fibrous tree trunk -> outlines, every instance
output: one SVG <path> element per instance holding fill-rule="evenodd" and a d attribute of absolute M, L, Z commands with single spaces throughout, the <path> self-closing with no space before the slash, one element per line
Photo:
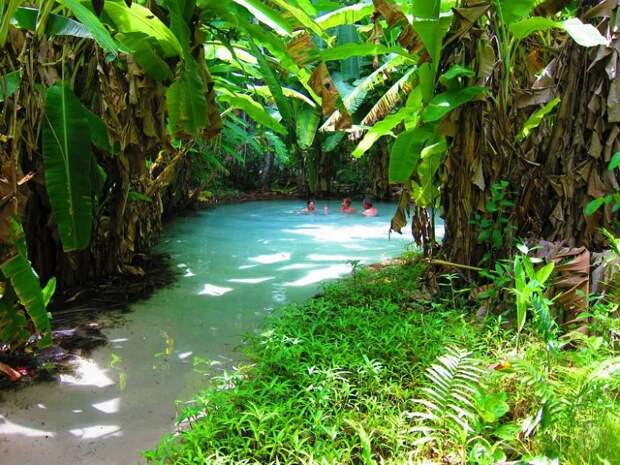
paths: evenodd
<path fill-rule="evenodd" d="M 563 241 L 572 246 L 584 246 L 593 251 L 605 245 L 598 228 L 613 226 L 611 204 L 589 218 L 583 209 L 590 200 L 618 190 L 619 179 L 607 166 L 613 154 L 620 149 L 620 64 L 617 50 L 620 43 L 611 33 L 615 26 L 606 12 L 601 10 L 602 17 L 586 16 L 597 25 L 600 31 L 612 39 L 611 46 L 591 49 L 582 48 L 569 39 L 556 43 L 557 47 L 550 51 L 534 40 L 523 44 L 524 53 L 514 64 L 519 79 L 511 79 L 511 99 L 505 109 L 491 100 L 472 103 L 452 113 L 444 128 L 451 140 L 442 186 L 442 204 L 446 227 L 444 251 L 452 261 L 470 265 L 478 264 L 489 246 L 479 240 L 480 226 L 474 220 L 476 214 L 488 214 L 486 203 L 491 197 L 491 186 L 502 180 L 509 181 L 507 196 L 516 206 L 508 213 L 515 237 Z M 476 71 L 476 84 L 487 85 L 497 96 L 503 76 L 491 27 L 472 29 L 468 40 L 463 40 L 444 58 L 449 62 L 463 63 Z M 541 105 L 557 96 L 562 100 L 554 115 L 546 120 L 522 143 L 516 142 L 516 136 L 525 120 Z M 614 6 L 612 18 L 618 13 L 618 8 Z M 505 242 L 504 247 L 508 250 L 513 244 Z M 543 69 L 539 78 L 534 75 Z"/>
<path fill-rule="evenodd" d="M 61 288 L 78 285 L 121 271 L 140 272 L 132 263 L 135 254 L 148 250 L 161 227 L 162 217 L 166 210 L 174 211 L 186 202 L 189 191 L 189 159 L 169 146 L 166 132 L 164 87 L 146 76 L 128 56 L 124 67 L 106 62 L 105 55 L 94 42 L 63 38 L 51 40 L 37 38 L 32 34 L 14 29 L 0 59 L 0 75 L 21 69 L 22 77 L 19 90 L 0 107 L 0 135 L 7 134 L 7 138 L 0 141 L 0 160 L 5 177 L 21 178 L 23 173 L 32 172 L 33 178 L 19 188 L 19 202 L 0 212 L 0 222 L 5 223 L 15 212 L 22 219 L 29 248 L 29 257 L 43 282 L 55 275 Z M 97 161 L 108 175 L 99 202 L 94 212 L 94 225 L 90 245 L 87 250 L 64 253 L 51 210 L 46 189 L 40 137 L 44 119 L 45 89 L 64 77 L 83 104 L 105 121 L 110 139 L 118 149 L 117 153 L 109 154 L 96 150 Z M 154 179 L 147 168 L 147 160 L 154 160 L 159 153 L 166 153 L 164 167 Z M 0 239 L 7 239 L 0 231 Z"/>

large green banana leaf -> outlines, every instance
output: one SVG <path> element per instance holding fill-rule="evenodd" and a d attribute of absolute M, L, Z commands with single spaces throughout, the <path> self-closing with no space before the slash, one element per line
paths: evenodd
<path fill-rule="evenodd" d="M 293 31 L 289 23 L 285 19 L 280 12 L 278 12 L 269 7 L 264 3 L 259 0 L 234 0 L 235 3 L 242 6 L 248 10 L 259 22 L 263 23 L 274 30 L 280 35 L 285 36 L 290 36 Z"/>
<path fill-rule="evenodd" d="M 114 40 L 104 25 L 95 14 L 77 0 L 61 0 L 62 3 L 69 8 L 78 20 L 90 33 L 95 40 L 109 55 L 112 59 L 116 58 L 120 49 L 119 45 Z"/>
<path fill-rule="evenodd" d="M 51 325 L 49 316 L 46 309 L 47 304 L 55 288 L 55 280 L 51 280 L 43 291 L 40 287 L 39 278 L 28 260 L 25 240 L 23 236 L 23 231 L 20 224 L 14 221 L 12 225 L 15 237 L 14 242 L 16 254 L 0 265 L 0 269 L 5 277 L 10 281 L 12 288 L 29 315 L 40 338 L 39 346 L 44 347 L 51 344 Z"/>
<path fill-rule="evenodd" d="M 485 93 L 488 89 L 486 87 L 476 86 L 473 86 L 460 89 L 449 90 L 434 97 L 424 111 L 422 116 L 423 122 L 433 122 L 439 120 L 448 113 L 458 107 L 472 100 L 478 96 Z"/>
<path fill-rule="evenodd" d="M 61 15 L 50 13 L 47 18 L 45 32 L 49 36 L 69 36 L 92 39 L 94 37 L 85 26 L 79 22 Z M 16 28 L 35 31 L 39 14 L 39 9 L 30 7 L 21 7 L 16 10 L 11 22 Z"/>
<path fill-rule="evenodd" d="M 196 68 L 191 66 L 190 69 L 186 69 L 178 80 L 173 83 L 166 91 L 166 101 L 168 112 L 168 130 L 171 135 L 192 135 L 197 136 L 207 124 L 208 118 L 207 112 L 208 108 L 207 100 L 205 95 L 204 84 Z"/>
<path fill-rule="evenodd" d="M 389 163 L 389 183 L 406 183 L 410 178 L 421 156 L 421 153 L 427 141 L 435 134 L 434 129 L 424 126 L 409 130 L 399 134 L 392 147 Z"/>
<path fill-rule="evenodd" d="M 93 157 L 91 146 L 91 129 L 88 118 L 79 100 L 66 84 L 60 83 L 46 89 L 45 118 L 42 139 L 46 186 L 54 218 L 57 224 L 64 250 L 68 252 L 85 249 L 91 240 L 93 201 L 92 196 L 93 188 L 90 176 Z"/>
<path fill-rule="evenodd" d="M 354 25 L 363 19 L 373 14 L 375 10 L 373 3 L 358 3 L 356 4 L 347 6 L 325 14 L 316 18 L 315 21 L 319 26 L 325 30 L 343 25 Z"/>
<path fill-rule="evenodd" d="M 171 30 L 156 16 L 147 8 L 135 2 L 129 8 L 123 0 L 106 0 L 104 8 L 104 13 L 105 17 L 109 18 L 117 31 L 124 33 L 133 33 L 137 32 L 145 34 L 156 39 L 164 52 L 166 58 L 182 55 L 183 51 L 179 40 Z"/>
<path fill-rule="evenodd" d="M 128 48 L 132 53 L 135 59 L 138 64 L 146 74 L 155 79 L 160 81 L 173 79 L 173 74 L 168 65 L 162 57 L 164 55 L 163 50 L 155 38 L 141 32 L 134 32 L 132 33 L 119 33 L 116 37 L 122 45 Z"/>
<path fill-rule="evenodd" d="M 306 150 L 310 148 L 314 141 L 320 120 L 320 115 L 317 109 L 305 106 L 298 114 L 296 121 L 296 134 L 298 143 L 301 149 Z"/>
<path fill-rule="evenodd" d="M 243 111 L 251 118 L 258 123 L 263 125 L 281 134 L 286 135 L 287 133 L 287 129 L 267 112 L 259 103 L 253 100 L 250 96 L 242 94 L 233 94 L 231 91 L 220 95 L 218 100 L 228 103 L 231 108 L 237 108 Z"/>

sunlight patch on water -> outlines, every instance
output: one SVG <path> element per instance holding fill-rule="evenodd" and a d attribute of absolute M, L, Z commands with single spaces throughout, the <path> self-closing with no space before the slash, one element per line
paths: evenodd
<path fill-rule="evenodd" d="M 367 257 L 360 257 L 341 255 L 332 255 L 314 254 L 310 254 L 306 257 L 312 261 L 350 261 L 357 260 L 361 261 L 369 259 Z"/>
<path fill-rule="evenodd" d="M 255 257 L 249 258 L 249 260 L 263 264 L 271 264 L 290 260 L 292 254 L 287 252 L 283 252 L 279 253 L 267 255 L 260 255 Z"/>
<path fill-rule="evenodd" d="M 89 359 L 80 358 L 78 361 L 78 366 L 74 374 L 61 374 L 60 379 L 61 383 L 79 386 L 91 386 L 101 388 L 113 385 L 116 383 L 105 373 L 109 370 L 100 368 L 95 362 Z"/>
<path fill-rule="evenodd" d="M 333 265 L 323 269 L 310 271 L 306 276 L 293 282 L 285 283 L 285 286 L 292 287 L 302 287 L 318 283 L 330 279 L 334 279 L 342 276 L 350 272 L 352 268 L 349 264 L 339 264 L 337 265 Z"/>
<path fill-rule="evenodd" d="M 387 233 L 385 226 L 377 225 L 347 225 L 334 224 L 330 225 L 303 225 L 294 229 L 286 229 L 282 231 L 286 233 L 300 235 L 312 238 L 314 241 L 323 243 L 327 242 L 336 243 L 344 243 L 357 240 L 382 239 L 386 237 Z"/>
<path fill-rule="evenodd" d="M 217 286 L 209 284 L 205 284 L 201 292 L 199 292 L 199 295 L 206 295 L 219 297 L 233 290 L 232 288 L 222 287 Z"/>
<path fill-rule="evenodd" d="M 55 433 L 51 432 L 27 427 L 19 425 L 10 421 L 4 416 L 0 415 L 0 424 L 2 427 L 2 433 L 8 435 L 19 435 L 24 436 L 29 438 L 50 437 L 52 438 L 55 437 Z"/>
<path fill-rule="evenodd" d="M 89 427 L 73 429 L 69 430 L 71 434 L 82 439 L 95 439 L 104 437 L 109 436 L 117 437 L 122 436 L 122 432 L 120 426 L 116 425 L 95 425 Z"/>
<path fill-rule="evenodd" d="M 275 277 L 265 277 L 263 278 L 249 278 L 229 279 L 228 282 L 247 284 L 256 284 L 268 281 L 275 279 Z"/>
<path fill-rule="evenodd" d="M 277 269 L 277 271 L 284 271 L 297 270 L 313 268 L 314 268 L 322 265 L 319 264 L 307 263 L 298 263 L 296 264 L 288 265 Z"/>
<path fill-rule="evenodd" d="M 111 414 L 119 412 L 120 408 L 120 400 L 122 400 L 119 397 L 106 401 L 92 404 L 92 407 L 101 412 L 107 414 Z"/>

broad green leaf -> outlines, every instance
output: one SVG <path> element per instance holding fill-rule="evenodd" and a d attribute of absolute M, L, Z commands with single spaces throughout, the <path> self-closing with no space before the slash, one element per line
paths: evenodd
<path fill-rule="evenodd" d="M 526 18 L 513 23 L 509 26 L 509 30 L 516 39 L 521 40 L 535 32 L 541 32 L 561 27 L 561 24 L 549 18 L 536 16 L 534 17 Z"/>
<path fill-rule="evenodd" d="M 606 199 L 605 197 L 602 197 L 595 199 L 587 204 L 585 208 L 585 214 L 586 216 L 590 216 L 594 214 L 598 209 L 606 203 Z"/>
<path fill-rule="evenodd" d="M 17 230 L 14 244 L 16 253 L 0 265 L 0 269 L 5 277 L 9 280 L 20 302 L 24 307 L 33 323 L 38 335 L 42 338 L 39 343 L 39 347 L 45 347 L 51 345 L 51 323 L 46 308 L 45 302 L 46 298 L 41 290 L 38 277 L 27 257 L 27 249 L 21 225 L 14 221 L 11 227 Z M 50 294 L 48 289 L 45 294 Z"/>
<path fill-rule="evenodd" d="M 286 126 L 290 128 L 292 133 L 294 126 L 294 116 L 291 103 L 285 96 L 280 81 L 271 66 L 267 61 L 264 55 L 252 39 L 249 43 L 252 51 L 256 56 L 261 71 L 263 76 L 263 79 L 269 88 L 274 99 L 277 107 L 283 119 Z"/>
<path fill-rule="evenodd" d="M 555 262 L 550 262 L 544 266 L 538 270 L 537 269 L 536 276 L 536 280 L 542 285 L 544 285 L 553 271 L 555 266 Z"/>
<path fill-rule="evenodd" d="M 112 155 L 113 150 L 110 144 L 107 131 L 107 127 L 102 119 L 79 102 L 89 125 L 89 133 L 90 141 L 100 149 Z"/>
<path fill-rule="evenodd" d="M 498 14 L 505 25 L 509 25 L 529 15 L 534 6 L 535 0 L 494 0 Z"/>
<path fill-rule="evenodd" d="M 154 79 L 162 81 L 173 79 L 173 75 L 168 65 L 161 57 L 159 52 L 161 49 L 161 56 L 164 53 L 156 39 L 141 32 L 134 33 L 119 33 L 116 37 L 120 43 L 130 50 L 139 66 L 144 70 L 144 72 Z"/>
<path fill-rule="evenodd" d="M 313 32 L 327 42 L 329 42 L 330 38 L 324 31 L 304 10 L 292 4 L 286 0 L 269 0 L 274 4 L 286 11 L 292 16 L 304 27 L 308 30 Z"/>
<path fill-rule="evenodd" d="M 449 68 L 449 70 L 443 74 L 440 78 L 440 82 L 445 85 L 459 77 L 471 77 L 475 75 L 475 72 L 469 68 L 461 65 L 454 65 Z"/>
<path fill-rule="evenodd" d="M 609 164 L 608 169 L 610 171 L 620 167 L 620 152 L 618 152 L 614 154 Z"/>
<path fill-rule="evenodd" d="M 342 25 L 354 25 L 366 17 L 371 16 L 374 12 L 374 5 L 371 3 L 357 3 L 357 4 L 346 6 L 337 10 L 325 14 L 315 19 L 316 23 L 325 30 Z"/>
<path fill-rule="evenodd" d="M 282 15 L 281 13 L 276 11 L 269 7 L 259 0 L 234 0 L 235 3 L 244 7 L 259 21 L 276 31 L 280 36 L 290 36 L 293 31 L 290 25 Z"/>
<path fill-rule="evenodd" d="M 83 24 L 70 18 L 50 13 L 47 18 L 45 32 L 49 36 L 69 36 L 92 39 L 93 37 Z M 36 30 L 37 19 L 40 9 L 28 7 L 19 7 L 15 13 L 11 22 L 16 28 L 25 29 L 32 31 Z"/>
<path fill-rule="evenodd" d="M 296 122 L 296 132 L 298 145 L 302 150 L 306 150 L 310 148 L 314 141 L 320 120 L 320 115 L 316 109 L 305 106 L 297 115 Z"/>
<path fill-rule="evenodd" d="M 555 98 L 549 102 L 539 109 L 532 114 L 524 124 L 517 136 L 517 141 L 521 142 L 527 138 L 533 129 L 537 128 L 541 123 L 545 117 L 561 102 L 560 98 Z"/>
<path fill-rule="evenodd" d="M 267 127 L 283 135 L 287 134 L 287 129 L 279 122 L 275 119 L 264 109 L 262 105 L 255 101 L 250 96 L 243 94 L 235 94 L 231 92 L 227 92 L 219 95 L 219 100 L 227 103 L 232 108 L 236 108 L 242 110 L 251 118 L 258 123 Z"/>
<path fill-rule="evenodd" d="M 190 66 L 190 68 L 185 70 L 179 79 L 169 86 L 166 92 L 166 103 L 168 111 L 168 130 L 171 135 L 188 135 L 197 136 L 206 126 L 208 119 L 207 114 L 208 106 L 205 95 L 203 82 L 195 66 Z"/>
<path fill-rule="evenodd" d="M 473 86 L 461 89 L 451 90 L 438 95 L 433 98 L 423 113 L 422 118 L 424 122 L 433 122 L 439 120 L 448 113 L 458 107 L 472 100 L 478 96 L 486 92 L 487 87 Z"/>
<path fill-rule="evenodd" d="M 413 19 L 412 24 L 415 31 L 418 34 L 431 58 L 433 70 L 435 75 L 439 66 L 443 40 L 451 25 L 453 17 L 452 12 L 441 14 L 441 0 L 426 0 L 424 1 L 414 1 L 412 7 Z"/>
<path fill-rule="evenodd" d="M 340 132 L 335 132 L 329 135 L 323 142 L 321 147 L 322 151 L 326 152 L 330 152 L 336 149 L 347 133 L 339 131 Z"/>
<path fill-rule="evenodd" d="M 137 32 L 145 34 L 157 40 L 164 52 L 166 58 L 182 55 L 183 51 L 181 44 L 173 32 L 156 16 L 147 8 L 135 2 L 129 8 L 123 0 L 105 0 L 104 13 L 111 21 L 117 31 L 128 34 Z"/>
<path fill-rule="evenodd" d="M 380 44 L 364 43 L 351 43 L 323 50 L 319 54 L 320 60 L 331 61 L 344 60 L 353 57 L 384 55 L 392 53 L 398 54 L 406 58 L 411 58 L 411 57 L 406 50 L 399 47 L 389 47 Z"/>
<path fill-rule="evenodd" d="M 284 96 L 289 98 L 293 98 L 303 102 L 309 106 L 314 108 L 317 107 L 316 103 L 308 97 L 297 90 L 286 87 L 282 87 L 282 91 Z M 248 86 L 249 89 L 253 90 L 256 94 L 268 99 L 275 101 L 268 86 Z"/>
<path fill-rule="evenodd" d="M 61 2 L 70 9 L 75 16 L 84 26 L 90 33 L 96 42 L 108 53 L 114 58 L 116 58 L 120 49 L 119 45 L 114 40 L 99 18 L 91 11 L 83 5 L 77 0 L 61 0 Z M 107 1 L 106 4 L 111 2 Z"/>
<path fill-rule="evenodd" d="M 577 18 L 571 18 L 562 22 L 562 27 L 572 38 L 576 43 L 584 47 L 591 47 L 603 45 L 608 45 L 608 40 L 592 25 L 583 23 Z"/>
<path fill-rule="evenodd" d="M 416 170 L 419 184 L 412 189 L 412 197 L 419 207 L 431 207 L 435 206 L 437 197 L 439 194 L 439 189 L 440 185 L 437 181 L 436 174 L 441 165 L 442 159 L 447 150 L 447 142 L 445 137 L 441 136 L 437 139 L 428 143 L 423 149 L 421 153 L 421 160 Z"/>
<path fill-rule="evenodd" d="M 374 143 L 382 137 L 388 134 L 410 114 L 410 110 L 404 107 L 397 112 L 387 117 L 370 128 L 363 138 L 351 154 L 356 158 L 359 158 L 374 145 Z"/>
<path fill-rule="evenodd" d="M 7 98 L 12 96 L 21 84 L 21 72 L 17 70 L 0 76 L 0 102 L 2 102 Z M 6 91 L 6 97 L 5 94 L 5 89 Z"/>
<path fill-rule="evenodd" d="M 89 137 L 90 129 L 89 121 L 83 110 L 81 102 L 65 84 L 59 83 L 46 90 L 45 114 L 42 138 L 42 143 L 46 185 L 54 219 L 57 224 L 64 251 L 68 252 L 85 249 L 90 243 L 93 210 L 92 187 L 89 175 L 93 158 Z"/>
<path fill-rule="evenodd" d="M 389 183 L 406 183 L 410 178 L 420 158 L 422 150 L 428 139 L 434 135 L 434 131 L 424 126 L 409 130 L 402 133 L 398 136 L 392 146 L 389 163 Z"/>

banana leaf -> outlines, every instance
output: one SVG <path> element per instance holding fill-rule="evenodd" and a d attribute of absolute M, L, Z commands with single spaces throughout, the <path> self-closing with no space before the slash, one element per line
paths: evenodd
<path fill-rule="evenodd" d="M 45 112 L 42 140 L 46 186 L 54 218 L 57 224 L 64 250 L 67 252 L 85 249 L 89 245 L 92 227 L 93 200 L 92 196 L 93 188 L 89 174 L 93 157 L 89 135 L 91 131 L 88 118 L 80 101 L 65 84 L 59 83 L 47 89 L 46 95 Z"/>
<path fill-rule="evenodd" d="M 242 6 L 248 10 L 259 22 L 263 23 L 275 31 L 282 36 L 290 36 L 293 31 L 289 23 L 285 20 L 280 12 L 274 10 L 258 0 L 234 0 L 235 3 Z"/>
<path fill-rule="evenodd" d="M 5 277 L 9 280 L 14 291 L 33 323 L 36 331 L 40 339 L 38 344 L 40 348 L 51 345 L 51 322 L 46 307 L 55 288 L 55 280 L 47 284 L 45 292 L 40 288 L 39 279 L 27 258 L 27 250 L 22 228 L 19 223 L 13 221 L 12 226 L 14 237 L 15 254 L 0 265 L 0 269 Z"/>
<path fill-rule="evenodd" d="M 301 112 L 299 112 L 296 122 L 296 132 L 298 145 L 302 150 L 306 150 L 310 148 L 314 141 L 320 120 L 320 115 L 317 110 L 310 107 L 305 106 Z"/>
<path fill-rule="evenodd" d="M 125 34 L 138 32 L 154 38 L 159 44 L 164 52 L 166 58 L 182 55 L 183 51 L 180 42 L 173 32 L 156 16 L 147 8 L 134 2 L 129 8 L 124 1 L 110 0 L 106 0 L 104 8 L 104 17 L 109 19 L 117 31 Z"/>
<path fill-rule="evenodd" d="M 357 3 L 357 4 L 346 6 L 337 10 L 327 13 L 316 18 L 315 21 L 319 26 L 325 30 L 343 25 L 354 25 L 364 18 L 371 16 L 374 12 L 374 5 L 371 3 Z"/>
<path fill-rule="evenodd" d="M 94 39 L 109 55 L 108 59 L 115 59 L 118 55 L 120 48 L 118 44 L 114 40 L 104 25 L 95 14 L 77 0 L 61 0 L 62 3 L 69 8 L 78 20 L 90 33 Z"/>
<path fill-rule="evenodd" d="M 426 143 L 434 134 L 434 130 L 428 127 L 424 126 L 406 131 L 399 135 L 392 146 L 389 163 L 389 183 L 406 183 L 410 178 L 421 156 L 421 153 Z"/>
<path fill-rule="evenodd" d="M 92 39 L 94 37 L 85 26 L 79 22 L 61 15 L 50 13 L 47 19 L 46 24 L 45 33 L 49 36 L 69 36 Z M 37 20 L 39 13 L 39 9 L 28 7 L 21 7 L 16 10 L 11 22 L 16 28 L 25 29 L 32 31 L 36 31 Z"/>

